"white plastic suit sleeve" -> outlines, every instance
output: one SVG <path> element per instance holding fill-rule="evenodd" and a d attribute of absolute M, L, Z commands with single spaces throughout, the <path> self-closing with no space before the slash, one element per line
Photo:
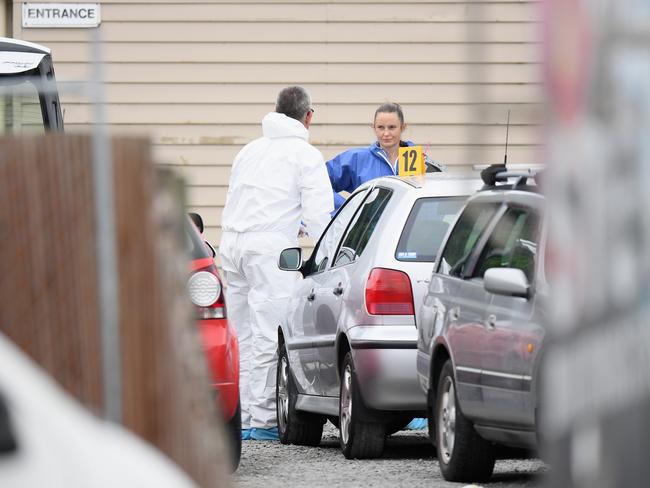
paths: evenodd
<path fill-rule="evenodd" d="M 314 242 L 317 242 L 330 220 L 330 215 L 334 208 L 333 192 L 324 160 L 319 151 L 315 150 L 315 156 L 303 162 L 301 176 L 301 195 L 302 219 L 307 230 L 307 233 Z"/>

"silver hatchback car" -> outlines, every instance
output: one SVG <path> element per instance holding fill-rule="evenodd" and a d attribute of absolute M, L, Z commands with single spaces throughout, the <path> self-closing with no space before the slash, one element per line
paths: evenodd
<path fill-rule="evenodd" d="M 470 198 L 444 242 L 423 303 L 417 314 L 418 326 L 417 369 L 423 391 L 427 393 L 430 434 L 436 445 L 442 475 L 449 481 L 475 482 L 489 479 L 495 464 L 495 444 L 535 449 L 537 442 L 539 367 L 545 332 L 544 324 L 548 288 L 544 271 L 544 247 L 545 235 L 543 221 L 545 198 L 529 180 L 531 175 L 513 174 L 515 180 L 508 181 L 510 174 L 494 172 L 487 188 Z M 504 184 L 494 186 L 495 173 Z"/>
<path fill-rule="evenodd" d="M 296 287 L 288 319 L 278 330 L 277 412 L 280 438 L 283 443 L 315 445 L 320 442 L 324 422 L 328 419 L 339 426 L 342 451 L 347 458 L 367 458 L 381 456 L 386 435 L 402 429 L 413 417 L 423 416 L 426 406 L 426 397 L 419 387 L 416 372 L 416 348 L 417 336 L 414 314 L 424 295 L 439 245 L 467 197 L 482 186 L 480 180 L 434 172 L 418 179 L 382 178 L 369 182 L 355 191 L 337 213 L 315 247 L 309 259 L 303 263 L 300 248 L 289 248 L 281 254 L 279 266 L 286 271 L 301 271 L 303 278 Z"/>

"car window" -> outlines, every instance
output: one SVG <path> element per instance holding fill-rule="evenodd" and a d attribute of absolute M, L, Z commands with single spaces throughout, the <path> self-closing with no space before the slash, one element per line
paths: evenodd
<path fill-rule="evenodd" d="M 384 188 L 374 188 L 366 200 L 357 214 L 342 242 L 342 245 L 337 255 L 334 266 L 344 265 L 356 260 L 363 252 L 373 232 L 380 217 L 390 198 L 392 191 Z"/>
<path fill-rule="evenodd" d="M 3 94 L 0 97 L 0 134 L 7 135 L 5 134 L 43 133 L 45 130 L 39 95 L 37 87 L 30 81 L 26 78 L 21 84 L 14 84 L 17 77 L 11 76 L 6 79 L 0 79 L 0 86 L 3 90 Z"/>
<path fill-rule="evenodd" d="M 309 265 L 308 274 L 322 271 L 327 268 L 333 257 L 341 237 L 358 208 L 361 204 L 368 191 L 363 191 L 351 195 L 345 203 L 339 210 L 317 244 L 313 252 Z"/>
<path fill-rule="evenodd" d="M 466 206 L 453 229 L 442 253 L 438 270 L 439 273 L 455 276 L 461 276 L 465 265 L 471 255 L 472 251 L 483 231 L 494 215 L 501 204 L 494 202 L 487 203 L 471 203 Z"/>
<path fill-rule="evenodd" d="M 472 277 L 482 278 L 487 269 L 498 267 L 517 268 L 523 270 L 530 283 L 533 279 L 539 236 L 539 216 L 531 210 L 520 208 L 509 208 L 500 219 L 494 228 L 478 260 Z"/>
<path fill-rule="evenodd" d="M 437 197 L 426 197 L 416 201 L 410 213 L 399 241 L 395 255 L 396 259 L 402 261 L 425 262 L 435 262 L 436 254 L 449 227 L 453 223 L 465 200 L 464 197 L 441 198 Z"/>

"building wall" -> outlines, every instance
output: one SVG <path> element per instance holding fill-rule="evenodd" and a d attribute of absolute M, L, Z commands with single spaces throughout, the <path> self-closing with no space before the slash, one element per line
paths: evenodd
<path fill-rule="evenodd" d="M 8 19 L 7 15 L 9 10 L 10 10 L 11 2 L 0 2 L 0 36 L 4 37 L 8 37 Z"/>
<path fill-rule="evenodd" d="M 403 106 L 409 129 L 405 136 L 422 145 L 431 157 L 448 165 L 453 169 L 467 169 L 474 163 L 502 162 L 507 111 L 510 110 L 509 162 L 538 163 L 540 136 L 537 126 L 541 98 L 539 1 L 377 1 L 331 2 L 311 0 L 210 1 L 206 0 L 115 0 L 102 2 L 102 23 L 99 31 L 103 44 L 106 113 L 112 132 L 150 135 L 157 160 L 178 170 L 189 180 L 188 205 L 203 214 L 211 241 L 218 242 L 220 217 L 225 198 L 232 159 L 243 144 L 260 135 L 260 119 L 274 107 L 275 96 L 284 85 L 301 84 L 311 92 L 316 111 L 311 132 L 312 142 L 329 158 L 350 146 L 368 145 L 374 138 L 370 125 L 376 106 L 386 101 L 397 101 Z M 89 79 L 91 72 L 90 29 L 21 29 L 21 1 L 14 1 L 13 35 L 52 48 L 59 82 Z M 88 130 L 95 119 L 87 98 L 64 91 L 62 97 L 67 131 Z"/>

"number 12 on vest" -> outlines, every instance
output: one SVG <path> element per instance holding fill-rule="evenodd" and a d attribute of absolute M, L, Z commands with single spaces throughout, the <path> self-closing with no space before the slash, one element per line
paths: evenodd
<path fill-rule="evenodd" d="M 425 173 L 425 167 L 422 146 L 410 146 L 406 147 L 399 147 L 398 166 L 398 176 L 406 176 L 421 175 Z"/>

